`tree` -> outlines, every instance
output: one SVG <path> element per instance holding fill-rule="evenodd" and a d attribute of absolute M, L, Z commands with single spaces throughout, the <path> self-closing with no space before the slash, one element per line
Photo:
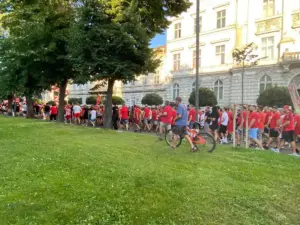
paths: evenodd
<path fill-rule="evenodd" d="M 77 104 L 82 104 L 82 98 L 69 98 L 68 101 L 69 104 L 74 104 L 79 103 Z"/>
<path fill-rule="evenodd" d="M 253 52 L 256 48 L 256 46 L 253 42 L 251 43 L 246 45 L 240 48 L 235 48 L 233 51 L 232 56 L 234 60 L 236 65 L 242 68 L 242 83 L 241 81 L 242 89 L 242 94 L 241 98 L 242 102 L 240 103 L 244 104 L 244 77 L 245 69 L 248 68 L 249 68 L 258 64 L 259 60 L 264 59 L 262 58 L 258 58 L 258 55 L 253 54 Z"/>
<path fill-rule="evenodd" d="M 213 91 L 207 88 L 199 88 L 199 106 L 210 106 L 217 105 L 217 99 Z M 195 91 L 193 91 L 190 95 L 189 99 L 189 103 L 192 104 L 194 104 L 195 100 Z"/>
<path fill-rule="evenodd" d="M 292 102 L 290 94 L 288 88 L 286 87 L 274 86 L 276 87 L 269 88 L 260 94 L 257 100 L 257 104 L 260 105 L 264 106 L 268 106 L 272 107 L 273 106 L 282 107 L 285 105 L 293 105 Z"/>
<path fill-rule="evenodd" d="M 125 82 L 132 80 L 139 74 L 146 74 L 150 72 L 154 72 L 156 68 L 159 64 L 159 60 L 154 59 L 154 52 L 149 46 L 150 39 L 147 34 L 147 30 L 142 25 L 137 10 L 136 5 L 132 5 L 127 8 L 117 6 L 113 6 L 113 2 L 108 1 L 106 4 L 96 0 L 83 1 L 83 5 L 79 11 L 79 19 L 74 25 L 74 35 L 70 44 L 70 50 L 73 61 L 77 68 L 84 76 L 82 77 L 94 80 L 105 80 L 107 84 L 107 90 L 106 97 L 104 127 L 109 129 L 111 126 L 112 100 L 113 88 L 115 81 L 118 80 Z"/>
<path fill-rule="evenodd" d="M 3 57 L 6 59 L 4 63 L 7 74 L 17 76 L 19 81 L 17 84 L 18 89 L 23 88 L 22 92 L 26 95 L 28 103 L 28 112 L 30 112 L 30 102 L 33 95 L 41 92 L 46 89 L 50 89 L 51 85 L 56 85 L 60 87 L 59 100 L 59 112 L 58 121 L 64 122 L 64 102 L 66 86 L 69 79 L 74 79 L 78 74 L 71 63 L 67 50 L 69 33 L 71 24 L 74 19 L 74 10 L 73 1 L 55 0 L 57 1 L 46 0 L 42 1 L 34 0 L 24 0 L 22 1 L 6 1 L 0 5 L 3 10 L 10 11 L 2 18 L 3 25 L 9 32 L 8 42 L 10 45 L 5 50 Z M 9 61 L 13 61 L 13 71 Z"/>
<path fill-rule="evenodd" d="M 114 104 L 121 105 L 125 103 L 125 102 L 121 97 L 117 96 L 112 96 L 112 103 Z"/>
<path fill-rule="evenodd" d="M 97 97 L 95 96 L 90 96 L 86 98 L 86 104 L 91 105 L 95 105 L 97 100 Z"/>
<path fill-rule="evenodd" d="M 161 105 L 163 104 L 163 100 L 162 97 L 155 93 L 149 93 L 151 94 L 146 94 L 142 99 L 141 103 L 144 105 L 150 105 L 150 106 L 154 105 L 156 106 Z"/>

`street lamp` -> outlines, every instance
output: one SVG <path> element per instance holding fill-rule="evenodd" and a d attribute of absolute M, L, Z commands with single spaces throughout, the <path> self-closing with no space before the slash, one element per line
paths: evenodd
<path fill-rule="evenodd" d="M 195 101 L 196 117 L 196 121 L 199 121 L 198 115 L 199 105 L 199 55 L 200 37 L 200 24 L 199 26 L 200 18 L 200 0 L 197 0 L 196 3 L 196 81 L 195 90 Z"/>

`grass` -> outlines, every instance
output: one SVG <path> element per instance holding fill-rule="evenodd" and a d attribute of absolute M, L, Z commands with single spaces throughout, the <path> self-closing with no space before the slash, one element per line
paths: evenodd
<path fill-rule="evenodd" d="M 246 150 L 233 150 L 228 147 L 218 147 L 214 153 L 190 153 L 187 146 L 182 146 L 175 151 L 169 149 L 164 142 L 158 142 L 154 136 L 129 133 L 120 133 L 89 128 L 76 127 L 22 119 L 0 118 L 0 224 L 115 224 L 149 225 L 160 224 L 227 224 L 231 225 L 270 224 L 300 224 L 300 159 L 271 153 Z"/>

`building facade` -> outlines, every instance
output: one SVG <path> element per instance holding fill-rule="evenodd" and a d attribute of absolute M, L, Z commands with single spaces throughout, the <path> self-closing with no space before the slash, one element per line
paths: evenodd
<path fill-rule="evenodd" d="M 244 81 L 244 103 L 255 104 L 260 92 L 275 85 L 285 86 L 294 81 L 300 90 L 300 0 L 293 0 L 200 0 L 200 73 L 199 86 L 209 88 L 214 91 L 220 105 L 228 105 L 242 103 L 242 76 Z M 162 63 L 155 73 L 137 77 L 136 81 L 126 84 L 117 84 L 115 88 L 117 95 L 122 96 L 128 105 L 141 104 L 141 100 L 145 94 L 154 92 L 160 95 L 165 100 L 173 100 L 180 95 L 187 104 L 190 93 L 195 89 L 196 47 L 196 0 L 190 0 L 193 4 L 188 11 L 175 18 L 169 18 L 170 25 L 167 31 L 167 45 L 156 49 Z M 235 48 L 240 48 L 250 43 L 254 43 L 256 47 L 252 54 L 260 58 L 258 65 L 245 69 L 244 76 L 240 67 L 233 62 L 232 53 Z M 70 92 L 72 97 L 81 95 L 86 97 L 91 86 L 87 85 L 81 88 L 71 87 Z"/>

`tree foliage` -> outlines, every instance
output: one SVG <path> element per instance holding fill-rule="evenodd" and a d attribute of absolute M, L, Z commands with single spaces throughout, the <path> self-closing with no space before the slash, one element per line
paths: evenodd
<path fill-rule="evenodd" d="M 213 106 L 218 104 L 217 99 L 213 91 L 207 88 L 199 88 L 199 106 Z M 194 105 L 195 103 L 195 91 L 193 91 L 190 95 L 189 99 L 189 103 Z"/>
<path fill-rule="evenodd" d="M 275 86 L 276 87 L 269 88 L 260 94 L 257 100 L 257 104 L 260 105 L 264 106 L 268 106 L 272 107 L 273 106 L 282 107 L 285 105 L 292 105 L 292 102 L 290 94 L 287 87 Z"/>
<path fill-rule="evenodd" d="M 154 106 L 155 104 L 155 106 L 162 105 L 163 103 L 163 98 L 159 95 L 155 93 L 149 93 L 151 94 L 146 94 L 142 99 L 141 103 L 144 105 Z"/>

